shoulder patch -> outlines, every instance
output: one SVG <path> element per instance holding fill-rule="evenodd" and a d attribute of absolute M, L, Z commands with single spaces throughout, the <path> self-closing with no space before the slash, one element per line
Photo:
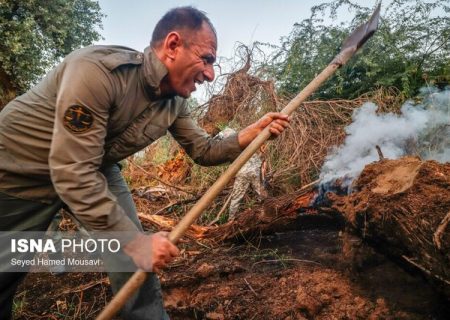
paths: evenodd
<path fill-rule="evenodd" d="M 91 111 L 87 107 L 81 106 L 70 106 L 65 112 L 63 122 L 65 128 L 74 133 L 82 133 L 87 131 L 91 128 L 94 121 L 94 118 Z"/>

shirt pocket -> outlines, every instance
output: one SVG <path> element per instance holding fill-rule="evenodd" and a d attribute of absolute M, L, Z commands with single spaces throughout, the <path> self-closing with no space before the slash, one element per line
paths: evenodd
<path fill-rule="evenodd" d="M 160 137 L 166 134 L 167 128 L 163 127 L 153 124 L 147 124 L 144 128 L 139 131 L 137 127 L 129 128 L 133 130 L 128 130 L 114 141 L 109 148 L 106 149 L 104 163 L 110 163 L 119 161 L 141 150 L 149 145 Z"/>
<path fill-rule="evenodd" d="M 149 141 L 149 143 L 151 143 L 155 141 L 162 136 L 166 135 L 167 131 L 167 127 L 163 127 L 156 124 L 150 123 L 145 127 L 144 132 L 145 137 L 147 137 Z"/>

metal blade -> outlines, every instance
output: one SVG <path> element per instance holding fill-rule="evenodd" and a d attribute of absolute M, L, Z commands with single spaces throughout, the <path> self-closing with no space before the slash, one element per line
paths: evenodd
<path fill-rule="evenodd" d="M 356 50 L 360 48 L 374 33 L 377 29 L 380 15 L 381 1 L 370 18 L 365 24 L 361 25 L 352 32 L 343 43 L 341 50 L 342 51 L 350 47 L 356 48 Z"/>
<path fill-rule="evenodd" d="M 335 57 L 331 62 L 330 65 L 336 65 L 338 68 L 347 63 L 347 62 L 355 53 L 374 33 L 378 27 L 378 24 L 380 15 L 381 1 L 368 21 L 362 25 L 356 28 L 346 39 L 343 43 L 341 50 Z"/>

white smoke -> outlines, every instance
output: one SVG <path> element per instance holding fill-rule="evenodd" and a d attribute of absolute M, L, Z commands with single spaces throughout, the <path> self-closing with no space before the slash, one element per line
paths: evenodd
<path fill-rule="evenodd" d="M 355 110 L 352 116 L 353 122 L 345 129 L 347 136 L 344 143 L 340 146 L 333 149 L 326 159 L 321 174 L 322 183 L 326 183 L 344 177 L 350 181 L 357 177 L 366 165 L 379 159 L 376 146 L 380 147 L 385 158 L 394 159 L 407 155 L 417 155 L 426 160 L 431 159 L 443 162 L 450 162 L 450 90 L 430 93 L 430 88 L 427 88 L 428 94 L 420 105 L 409 101 L 402 106 L 400 114 L 389 113 L 385 114 L 376 114 L 377 106 L 371 102 L 363 104 L 361 108 Z"/>

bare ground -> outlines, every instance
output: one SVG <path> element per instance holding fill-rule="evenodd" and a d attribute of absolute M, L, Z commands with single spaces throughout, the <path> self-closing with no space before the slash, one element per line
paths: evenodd
<path fill-rule="evenodd" d="M 448 311 L 445 300 L 417 274 L 409 274 L 362 243 L 360 239 L 337 230 L 315 229 L 276 234 L 235 245 L 226 245 L 210 249 L 196 245 L 185 246 L 181 259 L 160 275 L 167 309 L 172 319 L 444 319 Z M 107 279 L 103 274 L 81 274 L 73 273 L 60 276 L 45 274 L 30 274 L 19 290 L 18 299 L 22 304 L 16 319 L 93 319 L 111 295 Z"/>
<path fill-rule="evenodd" d="M 448 299 L 434 288 L 418 269 L 404 269 L 379 252 L 386 253 L 386 248 L 371 242 L 371 248 L 362 240 L 368 237 L 350 235 L 342 226 L 327 218 L 316 224 L 294 224 L 293 213 L 300 213 L 289 206 L 278 206 L 288 212 L 283 232 L 271 232 L 267 221 L 257 221 L 262 209 L 256 209 L 236 223 L 262 226 L 258 229 L 244 224 L 241 229 L 230 224 L 217 228 L 191 230 L 193 236 L 181 243 L 182 253 L 180 258 L 160 275 L 166 307 L 172 319 L 431 319 L 446 319 L 450 312 Z M 441 250 L 433 240 L 433 232 L 438 230 L 448 209 L 448 176 L 442 169 L 449 170 L 448 165 L 440 166 L 435 163 L 422 164 L 413 159 L 407 159 L 404 167 L 389 163 L 371 167 L 360 177 L 358 191 L 347 198 L 338 198 L 341 210 L 352 226 L 358 230 L 358 222 L 365 221 L 364 235 L 389 235 L 397 220 L 389 220 L 389 208 L 409 208 L 419 223 L 411 223 L 411 228 L 422 223 L 427 216 L 432 216 L 427 241 L 418 243 L 420 256 L 430 246 L 445 258 L 448 251 L 441 251 L 448 246 L 448 232 L 441 228 Z M 15 308 L 17 319 L 93 319 L 112 296 L 105 274 L 95 273 L 72 273 L 59 276 L 48 274 L 29 274 L 17 292 Z M 221 241 L 213 243 L 194 238 L 196 231 L 204 236 L 209 234 Z M 357 216 L 368 211 L 371 215 L 362 220 Z M 234 237 L 218 237 L 221 232 L 227 232 Z M 396 242 L 383 241 L 378 243 L 395 246 Z M 273 220 L 282 221 L 277 212 Z M 299 196 L 292 203 L 302 200 L 305 196 Z M 318 221 L 320 212 L 311 218 Z M 265 231 L 265 235 L 258 234 L 255 230 Z"/>

